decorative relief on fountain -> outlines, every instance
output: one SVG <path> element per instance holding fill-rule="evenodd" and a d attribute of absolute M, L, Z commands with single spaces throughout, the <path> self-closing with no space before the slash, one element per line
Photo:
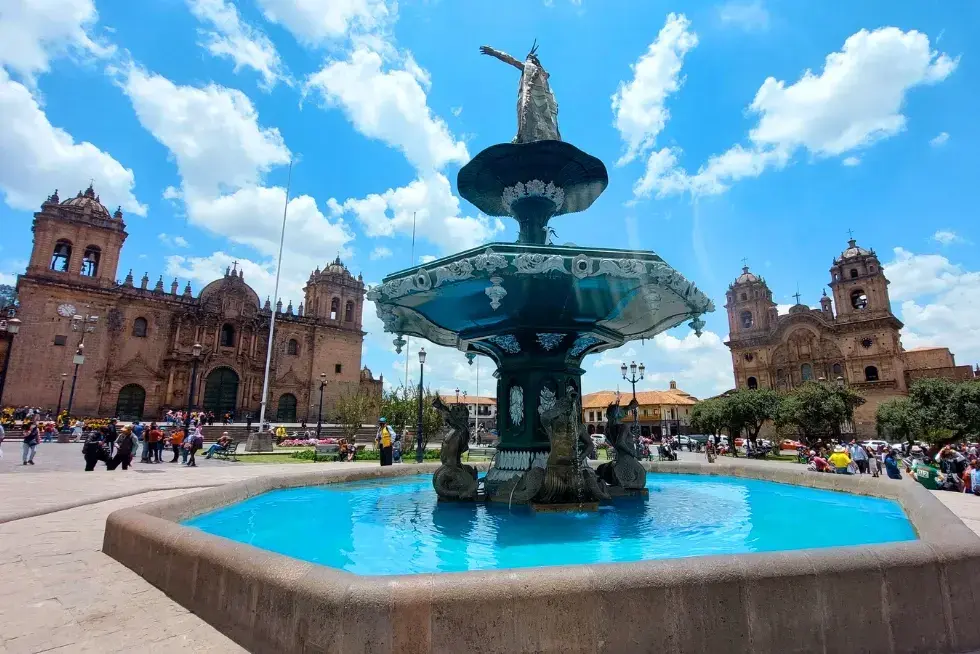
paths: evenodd
<path fill-rule="evenodd" d="M 523 389 L 520 385 L 515 385 L 510 387 L 509 396 L 509 416 L 511 424 L 516 427 L 522 426 L 524 422 L 524 394 Z"/>
<path fill-rule="evenodd" d="M 509 354 L 518 354 L 521 350 L 520 345 L 516 337 L 510 334 L 498 335 L 489 337 L 486 340 L 499 348 L 503 351 Z"/>
<path fill-rule="evenodd" d="M 574 357 L 580 356 L 585 350 L 603 341 L 598 338 L 590 335 L 584 335 L 578 337 L 573 344 L 572 348 L 570 349 L 569 354 Z"/>
<path fill-rule="evenodd" d="M 532 197 L 540 197 L 550 200 L 555 206 L 555 212 L 559 211 L 563 204 L 565 195 L 563 189 L 555 186 L 552 182 L 545 183 L 535 179 L 525 183 L 519 182 L 512 186 L 504 187 L 500 202 L 509 214 L 513 215 L 512 204 L 522 199 Z"/>
<path fill-rule="evenodd" d="M 537 333 L 536 337 L 538 344 L 546 351 L 550 351 L 558 347 L 564 338 L 565 335 L 561 333 Z"/>
<path fill-rule="evenodd" d="M 635 397 L 625 409 L 617 402 L 608 405 L 606 413 L 607 419 L 605 438 L 614 449 L 616 456 L 615 460 L 599 465 L 597 473 L 601 479 L 611 486 L 617 486 L 630 491 L 645 488 L 646 474 L 641 464 L 637 461 L 636 442 L 633 432 L 633 423 L 624 424 L 623 419 L 627 414 L 635 410 L 639 406 Z"/>
<path fill-rule="evenodd" d="M 484 271 L 491 274 L 497 270 L 505 268 L 509 265 L 506 256 L 494 252 L 491 248 L 487 248 L 483 253 L 472 258 L 473 265 L 477 270 Z"/>
<path fill-rule="evenodd" d="M 592 274 L 593 264 L 591 259 L 584 254 L 578 254 L 571 260 L 571 271 L 574 276 L 580 279 L 586 278 Z"/>
<path fill-rule="evenodd" d="M 540 414 L 551 409 L 554 405 L 556 401 L 556 395 L 555 391 L 545 386 L 540 390 L 539 398 L 538 413 Z"/>
<path fill-rule="evenodd" d="M 474 267 L 468 260 L 464 259 L 452 262 L 444 266 L 441 266 L 431 271 L 435 277 L 434 287 L 439 287 L 445 282 L 461 281 L 462 280 L 472 278 Z"/>
<path fill-rule="evenodd" d="M 514 265 L 519 274 L 544 274 L 553 271 L 569 274 L 564 265 L 564 258 L 559 255 L 531 254 L 525 253 L 517 255 L 514 259 Z"/>
<path fill-rule="evenodd" d="M 500 307 L 502 299 L 507 295 L 507 291 L 501 286 L 503 279 L 499 277 L 491 277 L 489 281 L 491 282 L 491 286 L 487 287 L 484 292 L 490 299 L 490 305 L 492 309 L 496 311 Z"/>
<path fill-rule="evenodd" d="M 621 260 L 604 258 L 599 260 L 597 275 L 603 274 L 621 278 L 631 278 L 638 279 L 643 277 L 647 274 L 644 262 L 636 259 L 623 259 Z"/>
<path fill-rule="evenodd" d="M 539 502 L 548 504 L 593 502 L 611 498 L 602 483 L 586 462 L 586 453 L 592 444 L 586 428 L 581 424 L 581 413 L 577 393 L 571 392 L 566 394 L 541 416 L 541 421 L 550 443 L 550 451 L 540 488 L 534 499 Z"/>

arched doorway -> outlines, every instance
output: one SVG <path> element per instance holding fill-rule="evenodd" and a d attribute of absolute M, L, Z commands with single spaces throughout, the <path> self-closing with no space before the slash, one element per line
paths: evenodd
<path fill-rule="evenodd" d="M 277 421 L 281 423 L 292 423 L 296 422 L 296 417 L 297 399 L 295 395 L 287 393 L 280 396 L 277 411 Z"/>
<path fill-rule="evenodd" d="M 122 421 L 133 421 L 142 419 L 144 409 L 146 393 L 142 386 L 135 384 L 130 384 L 125 386 L 120 390 L 117 401 L 115 416 Z"/>
<path fill-rule="evenodd" d="M 227 413 L 235 414 L 239 382 L 239 378 L 236 372 L 230 368 L 220 367 L 212 371 L 208 376 L 205 383 L 203 406 L 203 410 L 213 412 L 216 417 L 220 417 Z"/>

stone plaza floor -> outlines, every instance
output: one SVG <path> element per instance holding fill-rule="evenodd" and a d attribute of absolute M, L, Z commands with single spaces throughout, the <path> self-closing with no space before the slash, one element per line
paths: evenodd
<path fill-rule="evenodd" d="M 201 459 L 196 469 L 173 464 L 136 464 L 132 470 L 83 472 L 79 444 L 41 444 L 33 467 L 20 465 L 20 441 L 6 441 L 3 446 L 4 458 L 0 463 L 0 654 L 112 652 L 243 652 L 239 646 L 122 565 L 101 552 L 106 516 L 118 509 L 190 493 L 198 489 L 269 474 L 295 474 L 308 472 L 311 466 L 377 466 L 377 463 L 261 464 L 233 463 Z M 970 527 L 980 535 L 980 498 L 952 493 L 937 493 L 941 500 Z M 797 465 L 792 463 L 743 461 L 740 465 Z M 703 460 L 703 456 L 684 452 L 680 459 Z M 883 479 L 882 483 L 916 483 L 908 479 L 898 482 Z"/>

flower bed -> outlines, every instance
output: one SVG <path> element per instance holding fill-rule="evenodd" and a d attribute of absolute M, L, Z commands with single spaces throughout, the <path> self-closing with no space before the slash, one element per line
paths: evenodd
<path fill-rule="evenodd" d="M 335 445 L 340 443 L 339 439 L 333 438 L 323 438 L 319 439 L 313 438 L 307 439 L 285 439 L 279 443 L 279 447 L 304 447 L 320 445 Z"/>

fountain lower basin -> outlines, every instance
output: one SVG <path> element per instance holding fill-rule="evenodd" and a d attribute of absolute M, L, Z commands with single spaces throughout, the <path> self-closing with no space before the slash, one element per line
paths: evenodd
<path fill-rule="evenodd" d="M 539 513 L 524 505 L 508 509 L 506 504 L 440 503 L 431 491 L 431 476 L 370 480 L 322 486 L 276 490 L 194 518 L 184 524 L 218 536 L 303 560 L 363 575 L 413 574 L 628 562 L 685 557 L 847 546 L 915 540 L 916 534 L 897 501 L 751 479 L 649 473 L 647 477 L 650 500 L 627 500 L 601 506 L 597 512 Z"/>
<path fill-rule="evenodd" d="M 927 490 L 916 483 L 803 472 L 802 468 L 717 462 L 712 465 L 685 462 L 644 464 L 657 472 L 761 479 L 897 501 L 919 538 L 900 542 L 647 560 L 429 574 L 363 575 L 312 563 L 205 533 L 181 522 L 277 490 L 435 472 L 436 465 L 342 469 L 259 478 L 112 513 L 107 522 L 103 550 L 252 652 L 567 652 L 702 651 L 770 653 L 795 651 L 960 652 L 980 650 L 980 593 L 980 539 Z"/>

